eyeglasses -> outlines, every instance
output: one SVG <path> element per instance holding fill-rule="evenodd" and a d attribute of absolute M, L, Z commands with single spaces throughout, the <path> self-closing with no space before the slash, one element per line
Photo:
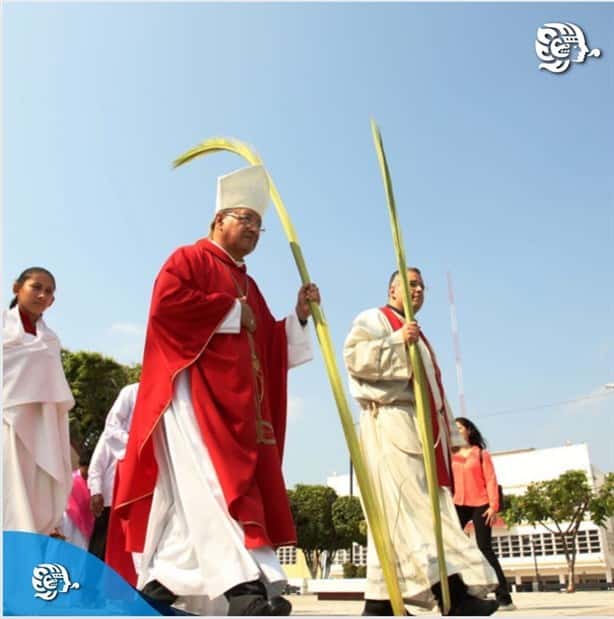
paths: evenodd
<path fill-rule="evenodd" d="M 255 218 L 248 215 L 238 215 L 234 213 L 226 213 L 225 216 L 229 216 L 237 220 L 241 226 L 255 228 L 261 233 L 265 232 L 267 230 L 263 227 L 260 227 L 260 222 Z"/>
<path fill-rule="evenodd" d="M 416 280 L 409 280 L 409 284 L 410 288 L 414 289 L 420 287 L 424 292 L 426 289 L 426 287 L 423 282 Z"/>

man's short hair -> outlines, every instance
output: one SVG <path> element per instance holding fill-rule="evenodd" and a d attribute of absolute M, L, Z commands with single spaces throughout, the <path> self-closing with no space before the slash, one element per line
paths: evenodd
<path fill-rule="evenodd" d="M 394 271 L 390 277 L 388 286 L 388 290 L 389 290 L 398 274 L 399 274 L 399 270 L 398 269 Z M 422 277 L 422 275 L 420 269 L 416 267 L 409 266 L 407 269 L 409 271 L 413 271 L 417 273 Z"/>
<path fill-rule="evenodd" d="M 230 212 L 232 212 L 232 209 L 225 209 L 217 212 L 215 214 L 210 224 L 208 238 L 212 238 L 215 227 L 217 221 L 222 218 Z"/>

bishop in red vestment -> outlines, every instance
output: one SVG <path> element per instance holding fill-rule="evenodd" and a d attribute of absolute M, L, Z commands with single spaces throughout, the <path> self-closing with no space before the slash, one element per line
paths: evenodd
<path fill-rule="evenodd" d="M 295 543 L 296 536 L 281 468 L 286 427 L 287 369 L 312 357 L 305 325 L 310 312 L 309 301 L 319 302 L 319 293 L 314 283 L 300 287 L 295 312 L 285 320 L 276 322 L 254 280 L 247 274 L 243 258 L 254 250 L 259 238 L 262 214 L 268 202 L 268 177 L 262 166 L 251 166 L 218 179 L 217 209 L 209 237 L 175 251 L 161 269 L 154 286 L 147 331 L 142 374 L 125 459 L 119 463 L 113 505 L 110 540 L 107 561 L 132 582 L 135 576 L 126 551 L 144 552 L 137 586 L 155 600 L 173 604 L 179 596 L 193 602 L 196 597 L 227 602 L 229 614 L 280 614 L 280 600 L 271 584 L 284 578 L 272 548 Z M 190 609 L 209 613 L 212 608 L 192 603 Z M 281 612 L 291 611 L 288 603 L 282 600 Z"/>

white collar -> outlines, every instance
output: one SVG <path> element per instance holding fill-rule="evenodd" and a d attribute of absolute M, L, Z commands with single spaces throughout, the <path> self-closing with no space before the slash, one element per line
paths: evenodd
<path fill-rule="evenodd" d="M 217 246 L 219 248 L 226 253 L 231 260 L 238 266 L 241 267 L 245 265 L 245 261 L 243 260 L 237 260 L 232 257 L 227 250 L 225 250 L 222 246 L 212 239 L 210 239 L 210 242 Z"/>

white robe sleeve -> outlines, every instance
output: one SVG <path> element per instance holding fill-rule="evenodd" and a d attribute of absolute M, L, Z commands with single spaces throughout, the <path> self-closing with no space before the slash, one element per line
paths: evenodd
<path fill-rule="evenodd" d="M 109 449 L 107 449 L 105 433 L 103 432 L 100 437 L 91 458 L 88 470 L 88 474 L 87 485 L 92 496 L 98 494 L 104 494 L 103 489 L 103 482 L 105 473 L 109 466 L 111 454 Z"/>
<path fill-rule="evenodd" d="M 134 383 L 126 386 L 121 390 L 110 410 L 105 421 L 105 426 L 103 434 L 116 458 L 119 459 L 124 456 L 125 448 L 128 440 L 130 424 L 138 390 L 138 383 Z"/>
<path fill-rule="evenodd" d="M 292 368 L 307 362 L 313 358 L 313 352 L 311 344 L 311 340 L 307 326 L 302 326 L 294 310 L 286 317 L 285 326 L 288 348 L 288 367 Z"/>
<path fill-rule="evenodd" d="M 364 312 L 355 319 L 350 332 L 345 341 L 343 353 L 346 366 L 352 376 L 369 381 L 378 381 L 385 380 L 390 381 L 407 380 L 411 375 L 411 367 L 408 362 L 404 340 L 400 330 L 388 334 L 382 331 L 381 324 L 374 320 L 372 312 Z"/>

